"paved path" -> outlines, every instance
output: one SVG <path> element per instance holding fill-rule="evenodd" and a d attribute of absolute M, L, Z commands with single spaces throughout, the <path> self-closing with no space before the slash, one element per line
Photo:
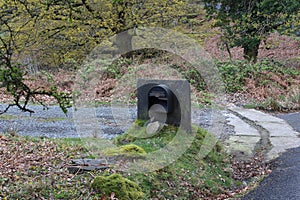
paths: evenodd
<path fill-rule="evenodd" d="M 273 161 L 273 169 L 271 174 L 261 182 L 259 186 L 243 198 L 245 200 L 251 200 L 249 199 L 258 200 L 299 200 L 300 198 L 300 147 L 289 150 Z"/>
<path fill-rule="evenodd" d="M 291 122 L 292 125 L 299 125 L 299 115 L 295 114 L 289 116 L 281 115 L 281 118 L 256 110 L 252 109 L 246 109 L 238 107 L 229 107 L 228 109 L 232 112 L 228 116 L 228 123 L 234 126 L 234 130 L 236 134 L 230 137 L 228 141 L 229 145 L 229 149 L 233 152 L 238 151 L 244 152 L 245 156 L 250 155 L 250 156 L 256 152 L 262 152 L 266 154 L 266 159 L 269 160 L 273 159 L 277 157 L 288 149 L 298 147 L 300 146 L 300 133 L 295 130 L 291 125 L 284 120 L 285 119 Z"/>
<path fill-rule="evenodd" d="M 258 187 L 243 198 L 245 200 L 255 199 L 278 200 L 296 200 L 300 199 L 300 147 L 296 147 L 298 148 L 290 149 L 284 153 L 279 157 L 272 162 L 273 170 L 271 174 L 265 179 L 261 183 L 259 187 Z M 295 130 L 300 132 L 300 113 L 294 113 L 290 114 L 277 115 L 279 117 L 286 120 Z"/>
<path fill-rule="evenodd" d="M 283 119 L 289 123 L 294 129 L 300 133 L 300 112 L 296 112 L 298 113 L 281 114 L 278 115 L 278 117 Z"/>

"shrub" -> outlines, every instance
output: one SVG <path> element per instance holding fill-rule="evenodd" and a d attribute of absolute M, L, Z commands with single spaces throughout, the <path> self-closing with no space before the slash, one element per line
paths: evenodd
<path fill-rule="evenodd" d="M 294 68 L 290 67 L 284 67 L 284 65 L 279 62 L 272 60 L 264 60 L 259 63 L 252 64 L 244 61 L 226 62 L 221 62 L 217 63 L 218 68 L 224 82 L 226 86 L 226 92 L 236 92 L 244 90 L 245 83 L 246 83 L 245 79 L 251 79 L 256 81 L 258 85 L 266 85 L 269 81 L 274 82 L 271 78 L 271 74 L 281 77 L 292 79 L 300 74 L 298 70 Z"/>

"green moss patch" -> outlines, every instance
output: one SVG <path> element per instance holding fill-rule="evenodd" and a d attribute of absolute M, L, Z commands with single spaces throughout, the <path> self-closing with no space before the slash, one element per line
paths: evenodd
<path fill-rule="evenodd" d="M 195 199 L 212 197 L 217 198 L 219 194 L 230 190 L 235 181 L 231 179 L 230 163 L 230 159 L 223 149 L 220 143 L 214 143 L 214 136 L 200 128 L 193 126 L 194 138 L 191 144 L 179 158 L 165 167 L 158 170 L 148 172 L 148 173 L 128 175 L 124 173 L 123 175 L 129 179 L 138 183 L 142 189 L 146 196 L 145 199 L 157 198 L 174 199 Z M 128 132 L 114 139 L 116 145 L 133 144 L 143 148 L 148 154 L 160 149 L 173 142 L 178 132 L 177 128 L 172 126 L 165 126 L 160 132 L 153 136 L 148 137 L 148 138 L 140 136 L 145 134 L 143 127 L 137 127 L 129 129 Z M 213 147 L 205 157 L 203 158 L 200 150 L 204 151 L 203 145 L 205 146 L 204 141 L 211 142 Z M 160 155 L 162 157 L 169 155 Z M 207 140 L 207 138 L 211 138 L 211 140 Z M 205 145 L 210 146 L 210 144 Z"/>
<path fill-rule="evenodd" d="M 134 144 L 127 144 L 129 145 L 118 146 L 120 147 L 110 148 L 106 149 L 103 153 L 108 156 L 120 156 L 118 155 L 125 156 L 133 157 L 140 156 L 145 156 L 146 154 L 145 150 L 142 148 Z"/>
<path fill-rule="evenodd" d="M 123 177 L 119 174 L 113 174 L 109 176 L 97 176 L 93 181 L 91 185 L 91 186 L 95 191 L 99 192 L 104 195 L 109 197 L 114 193 L 115 197 L 121 200 L 125 200 L 132 199 L 132 200 L 144 198 L 144 194 L 141 189 L 135 182 L 131 181 L 128 179 Z"/>

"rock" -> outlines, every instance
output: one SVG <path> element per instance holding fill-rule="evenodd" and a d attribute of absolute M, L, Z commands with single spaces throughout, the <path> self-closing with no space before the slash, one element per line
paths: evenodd
<path fill-rule="evenodd" d="M 160 131 L 164 126 L 164 124 L 157 121 L 153 122 L 152 122 L 148 124 L 146 128 L 146 132 L 147 134 L 151 134 L 151 135 L 156 133 Z"/>
<path fill-rule="evenodd" d="M 81 173 L 85 171 L 102 170 L 104 170 L 110 167 L 111 164 L 105 159 L 72 159 L 71 162 L 71 164 L 67 166 L 67 168 L 69 172 L 74 174 L 77 173 Z"/>

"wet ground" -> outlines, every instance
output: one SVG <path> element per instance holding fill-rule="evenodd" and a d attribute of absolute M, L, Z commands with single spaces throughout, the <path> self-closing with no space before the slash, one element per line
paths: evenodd
<path fill-rule="evenodd" d="M 30 108 L 36 112 L 32 114 L 20 111 L 18 108 L 14 107 L 10 108 L 8 112 L 0 115 L 0 132 L 6 132 L 11 130 L 16 132 L 20 135 L 27 136 L 36 136 L 54 138 L 78 138 L 84 136 L 78 127 L 77 119 L 86 119 L 84 126 L 94 128 L 95 124 L 88 124 L 95 119 L 97 127 L 101 132 L 102 137 L 107 138 L 112 138 L 125 132 L 132 124 L 136 118 L 137 114 L 137 111 L 135 107 L 121 108 L 117 112 L 108 106 L 102 106 L 95 108 L 90 108 L 81 115 L 74 109 L 69 109 L 67 115 L 63 113 L 58 106 L 51 106 L 46 110 L 41 106 L 30 106 Z M 192 122 L 197 125 L 205 129 L 209 130 L 213 127 L 217 127 L 219 131 L 218 137 L 225 138 L 234 133 L 232 126 L 227 124 L 226 120 L 221 113 L 206 109 L 192 109 Z M 7 105 L 0 104 L 0 110 L 4 110 Z"/>

